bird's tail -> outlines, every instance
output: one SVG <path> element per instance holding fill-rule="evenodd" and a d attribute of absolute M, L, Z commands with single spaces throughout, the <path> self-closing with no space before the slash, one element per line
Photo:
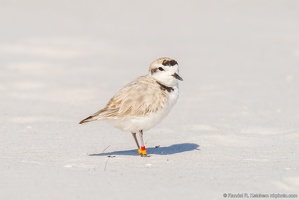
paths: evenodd
<path fill-rule="evenodd" d="M 86 118 L 79 122 L 79 124 L 83 124 L 84 123 L 93 121 L 97 120 L 96 116 L 90 116 Z"/>

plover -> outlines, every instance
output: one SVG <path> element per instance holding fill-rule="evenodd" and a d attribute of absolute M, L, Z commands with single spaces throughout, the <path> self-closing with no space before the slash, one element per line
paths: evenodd
<path fill-rule="evenodd" d="M 182 81 L 183 80 L 179 75 L 179 69 L 177 61 L 168 57 L 164 57 L 156 60 L 150 65 L 148 74 L 144 76 L 141 76 L 125 86 L 115 94 L 104 108 L 81 121 L 80 124 L 97 120 L 102 120 L 124 131 L 130 131 L 135 141 L 138 148 L 138 153 L 142 156 L 147 156 L 144 140 L 143 142 L 143 132 L 150 129 L 162 121 L 177 101 L 179 94 L 178 80 Z M 141 146 L 140 146 L 136 135 L 137 131 L 139 133 Z"/>

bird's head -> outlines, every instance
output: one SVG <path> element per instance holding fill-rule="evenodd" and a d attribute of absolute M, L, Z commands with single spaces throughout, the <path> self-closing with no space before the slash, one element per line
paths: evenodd
<path fill-rule="evenodd" d="M 179 69 L 177 61 L 176 61 L 173 59 L 167 57 L 163 57 L 156 60 L 150 65 L 149 71 L 149 75 L 164 85 L 172 87 L 178 84 L 178 80 L 182 81 L 183 80 L 179 75 Z"/>

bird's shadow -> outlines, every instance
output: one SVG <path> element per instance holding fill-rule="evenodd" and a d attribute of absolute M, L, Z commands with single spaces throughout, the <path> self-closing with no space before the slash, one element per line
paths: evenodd
<path fill-rule="evenodd" d="M 159 155 L 169 155 L 181 153 L 189 151 L 198 150 L 200 150 L 198 144 L 190 143 L 182 143 L 180 144 L 175 144 L 170 146 L 164 147 L 157 146 L 155 147 L 151 147 L 147 148 L 147 152 L 150 156 L 152 154 Z M 120 151 L 106 152 L 94 154 L 89 154 L 89 156 L 107 156 L 124 155 L 139 156 L 136 149 L 134 150 L 128 150 Z"/>

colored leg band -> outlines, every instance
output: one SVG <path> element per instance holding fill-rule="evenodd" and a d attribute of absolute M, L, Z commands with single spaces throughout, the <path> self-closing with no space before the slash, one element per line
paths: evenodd
<path fill-rule="evenodd" d="M 146 155 L 146 150 L 145 146 L 142 146 L 139 150 L 138 148 L 138 153 L 141 155 Z"/>

